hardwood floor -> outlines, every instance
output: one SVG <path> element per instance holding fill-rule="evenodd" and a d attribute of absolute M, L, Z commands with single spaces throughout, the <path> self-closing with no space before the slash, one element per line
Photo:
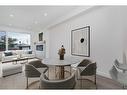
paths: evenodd
<path fill-rule="evenodd" d="M 25 89 L 26 85 L 26 79 L 23 71 L 22 73 L 14 74 L 16 75 L 11 75 L 6 77 L 0 78 L 0 89 Z M 97 89 L 122 89 L 122 85 L 115 81 L 114 81 L 111 79 L 98 75 L 97 76 Z M 80 80 L 77 80 L 75 89 L 92 89 L 96 89 L 96 87 L 93 82 L 92 82 L 88 80 L 83 80 L 82 84 L 82 88 L 80 86 Z M 39 82 L 37 82 L 29 86 L 29 89 L 39 89 Z M 29 78 L 29 83 L 31 83 L 31 82 L 39 80 L 39 78 L 31 78 L 30 80 Z M 50 77 L 53 77 L 52 71 L 53 72 L 51 68 L 50 71 Z M 88 79 L 90 78 L 91 80 L 91 77 L 87 77 Z"/>

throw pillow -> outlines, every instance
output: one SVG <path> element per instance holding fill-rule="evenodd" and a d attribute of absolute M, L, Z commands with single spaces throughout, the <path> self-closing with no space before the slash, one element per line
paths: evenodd
<path fill-rule="evenodd" d="M 5 56 L 12 56 L 14 54 L 11 52 L 4 52 Z"/>
<path fill-rule="evenodd" d="M 32 51 L 29 51 L 26 53 L 31 54 L 32 54 Z"/>

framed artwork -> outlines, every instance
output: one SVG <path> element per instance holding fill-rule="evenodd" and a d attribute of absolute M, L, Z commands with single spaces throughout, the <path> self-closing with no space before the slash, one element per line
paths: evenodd
<path fill-rule="evenodd" d="M 90 26 L 86 26 L 86 27 L 79 28 L 71 31 L 71 54 L 74 55 L 81 56 L 90 57 Z"/>
<path fill-rule="evenodd" d="M 43 41 L 43 32 L 41 33 L 39 33 L 39 41 Z"/>

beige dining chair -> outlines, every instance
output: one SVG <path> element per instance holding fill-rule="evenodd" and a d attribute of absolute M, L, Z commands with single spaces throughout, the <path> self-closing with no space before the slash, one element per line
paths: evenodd
<path fill-rule="evenodd" d="M 96 61 L 95 63 L 91 63 L 84 67 L 79 68 L 79 72 L 80 76 L 79 81 L 80 79 L 80 85 L 82 89 L 82 80 L 87 79 L 82 77 L 85 76 L 94 76 L 94 82 L 96 86 L 96 70 L 97 66 L 96 65 Z"/>
<path fill-rule="evenodd" d="M 120 83 L 121 85 L 122 83 L 123 88 L 126 88 L 127 84 L 127 73 L 126 72 L 124 73 L 119 71 L 117 67 L 113 65 L 110 71 L 110 76 L 111 74 L 112 79 Z"/>
<path fill-rule="evenodd" d="M 76 67 L 77 71 L 77 79 L 79 79 L 80 73 L 79 75 L 79 70 L 82 68 L 84 68 L 91 63 L 91 60 L 87 59 L 83 59 Z"/>
<path fill-rule="evenodd" d="M 73 89 L 75 87 L 76 83 L 75 77 L 75 73 L 76 72 L 72 73 L 72 75 L 67 78 L 60 80 L 52 80 L 48 79 L 44 73 L 42 75 L 41 73 L 40 80 L 40 89 Z"/>
<path fill-rule="evenodd" d="M 91 63 L 91 60 L 87 59 L 83 59 L 78 65 L 77 67 L 82 67 L 86 66 Z"/>
<path fill-rule="evenodd" d="M 41 74 L 46 72 L 47 70 L 48 72 L 48 67 L 44 64 L 42 64 L 40 60 L 35 60 L 37 61 L 32 61 L 27 64 L 25 64 L 25 74 L 27 81 L 26 88 L 28 88 L 28 78 L 33 78 L 40 77 Z"/>
<path fill-rule="evenodd" d="M 127 64 L 120 63 L 117 59 L 116 59 L 114 63 L 115 66 L 119 69 L 123 71 L 124 74 L 127 70 Z"/>

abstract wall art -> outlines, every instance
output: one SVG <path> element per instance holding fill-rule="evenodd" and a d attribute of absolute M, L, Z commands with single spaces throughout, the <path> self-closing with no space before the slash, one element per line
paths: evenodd
<path fill-rule="evenodd" d="M 74 55 L 81 56 L 90 57 L 90 26 L 85 26 L 87 27 L 84 27 L 72 30 L 71 33 L 71 54 Z"/>
<path fill-rule="evenodd" d="M 41 33 L 39 33 L 39 41 L 43 41 L 43 32 Z"/>

